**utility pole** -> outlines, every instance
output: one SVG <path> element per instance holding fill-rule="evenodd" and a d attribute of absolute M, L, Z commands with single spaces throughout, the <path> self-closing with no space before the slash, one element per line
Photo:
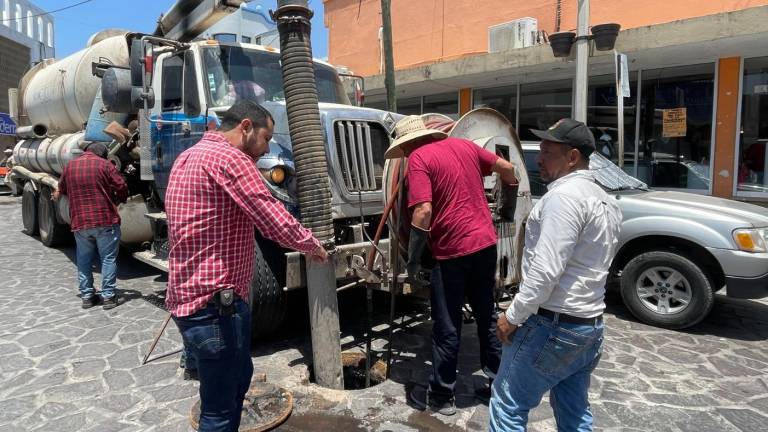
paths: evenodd
<path fill-rule="evenodd" d="M 590 4 L 589 0 L 578 0 L 577 28 L 576 47 L 576 59 L 577 63 L 576 68 L 574 103 L 573 115 L 575 120 L 586 123 L 587 117 L 587 100 L 588 78 L 589 44 L 588 34 L 589 32 L 589 24 Z"/>
<path fill-rule="evenodd" d="M 387 94 L 387 110 L 391 112 L 396 112 L 397 108 L 395 89 L 395 78 L 393 54 L 390 0 L 381 0 L 382 20 L 382 42 L 384 54 L 385 72 L 385 86 Z"/>

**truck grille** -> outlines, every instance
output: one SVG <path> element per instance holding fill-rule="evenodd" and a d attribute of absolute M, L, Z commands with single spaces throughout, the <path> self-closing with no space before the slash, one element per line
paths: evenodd
<path fill-rule="evenodd" d="M 389 144 L 389 137 L 382 125 L 374 122 L 339 120 L 334 123 L 334 130 L 338 161 L 346 189 L 351 192 L 366 191 L 375 191 L 381 189 L 384 163 L 384 154 Z"/>

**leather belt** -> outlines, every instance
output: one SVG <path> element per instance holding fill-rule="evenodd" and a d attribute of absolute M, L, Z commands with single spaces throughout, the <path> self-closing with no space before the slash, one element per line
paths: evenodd
<path fill-rule="evenodd" d="M 596 317 L 587 318 L 579 317 L 572 316 L 567 314 L 554 312 L 549 310 L 539 308 L 537 315 L 547 318 L 551 320 L 561 322 L 574 324 L 593 325 L 600 323 L 603 319 L 602 314 Z"/>

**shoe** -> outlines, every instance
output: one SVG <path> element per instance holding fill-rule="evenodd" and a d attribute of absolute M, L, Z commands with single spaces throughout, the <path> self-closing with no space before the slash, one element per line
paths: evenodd
<path fill-rule="evenodd" d="M 422 411 L 426 409 L 427 405 L 426 401 L 427 399 L 427 390 L 420 386 L 414 386 L 408 393 L 408 400 L 413 404 L 415 408 Z"/>
<path fill-rule="evenodd" d="M 429 409 L 429 411 L 438 413 L 447 416 L 451 416 L 456 413 L 455 398 L 452 396 L 438 396 L 431 393 L 424 388 L 416 385 L 408 394 L 408 398 L 417 409 L 422 410 Z"/>
<path fill-rule="evenodd" d="M 438 413 L 442 415 L 449 416 L 456 414 L 455 398 L 453 396 L 447 397 L 437 397 L 428 393 L 427 399 L 427 403 L 430 411 Z"/>
<path fill-rule="evenodd" d="M 103 310 L 107 310 L 115 308 L 118 304 L 118 297 L 116 294 L 112 296 L 107 298 L 102 298 L 103 304 Z"/>
<path fill-rule="evenodd" d="M 188 381 L 193 380 L 195 381 L 199 381 L 199 378 L 197 369 L 186 369 L 185 367 L 183 374 L 183 380 Z"/>
<path fill-rule="evenodd" d="M 82 299 L 82 309 L 88 309 L 94 306 L 98 303 L 99 297 L 96 295 L 91 295 L 90 297 Z"/>

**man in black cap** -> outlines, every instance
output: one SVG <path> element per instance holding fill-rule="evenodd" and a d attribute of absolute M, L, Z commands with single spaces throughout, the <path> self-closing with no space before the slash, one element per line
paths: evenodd
<path fill-rule="evenodd" d="M 592 430 L 592 419 L 588 399 L 590 376 L 600 357 L 603 335 L 603 319 L 605 285 L 610 265 L 617 248 L 621 213 L 615 201 L 598 185 L 589 169 L 589 157 L 595 149 L 595 139 L 585 124 L 571 119 L 562 119 L 546 131 L 532 130 L 542 141 L 537 161 L 542 179 L 548 183 L 548 191 L 535 205 L 528 218 L 522 264 L 522 281 L 518 293 L 509 307 L 497 320 L 497 333 L 503 344 L 502 361 L 492 388 L 490 407 L 490 431 L 525 431 L 530 410 L 538 405 L 546 392 L 550 391 L 550 401 L 559 430 L 578 431 Z"/>

